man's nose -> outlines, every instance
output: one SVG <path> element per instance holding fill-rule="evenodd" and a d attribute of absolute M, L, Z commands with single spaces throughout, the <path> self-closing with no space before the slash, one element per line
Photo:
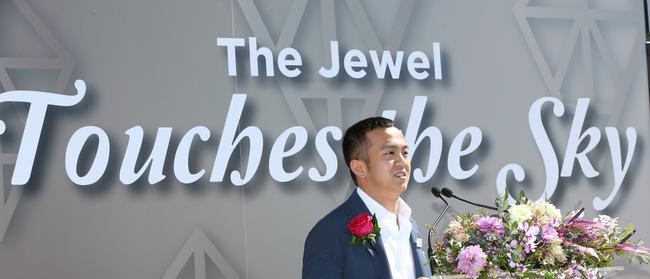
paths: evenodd
<path fill-rule="evenodd" d="M 406 165 L 409 159 L 403 153 L 399 153 L 396 157 L 396 161 L 395 164 L 399 166 L 404 165 Z"/>

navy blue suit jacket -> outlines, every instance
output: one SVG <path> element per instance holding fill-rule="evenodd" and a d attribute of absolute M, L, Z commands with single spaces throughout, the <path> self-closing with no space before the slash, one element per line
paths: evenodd
<path fill-rule="evenodd" d="M 370 212 L 355 190 L 346 201 L 318 222 L 310 232 L 307 237 L 304 248 L 302 276 L 303 279 L 326 278 L 352 278 L 357 279 L 372 278 L 391 279 L 390 268 L 382 242 L 380 233 L 374 245 L 367 245 L 363 247 L 351 245 L 352 235 L 347 226 L 351 219 L 364 212 Z M 414 263 L 415 277 L 427 277 L 431 275 L 425 254 L 421 247 L 416 247 L 416 240 L 421 237 L 415 220 L 411 217 L 412 231 L 410 239 Z"/>

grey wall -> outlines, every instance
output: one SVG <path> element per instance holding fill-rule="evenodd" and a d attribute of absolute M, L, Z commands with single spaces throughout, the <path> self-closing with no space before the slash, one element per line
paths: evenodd
<path fill-rule="evenodd" d="M 288 128 L 299 124 L 309 129 L 308 147 L 283 163 L 288 171 L 300 166 L 324 169 L 313 142 L 318 129 L 330 125 L 344 128 L 362 117 L 379 114 L 384 110 L 397 110 L 397 123 L 405 128 L 415 95 L 428 97 L 420 131 L 435 125 L 443 134 L 442 160 L 433 177 L 424 183 L 412 182 L 405 196 L 421 225 L 431 222 L 443 207 L 429 195 L 430 186 L 446 186 L 474 201 L 490 203 L 496 192 L 496 175 L 505 164 L 518 163 L 527 171 L 525 183 L 510 182 L 511 191 L 523 190 L 535 198 L 545 190 L 546 176 L 543 161 L 528 127 L 528 111 L 532 103 L 544 96 L 557 96 L 566 106 L 566 116 L 557 119 L 546 107 L 544 119 L 559 157 L 563 156 L 577 98 L 591 98 L 585 129 L 595 125 L 604 136 L 589 157 L 599 175 L 588 179 L 576 165 L 571 177 L 561 177 L 552 199 L 565 213 L 581 200 L 590 217 L 602 213 L 620 216 L 621 223 L 636 223 L 640 239 L 650 240 L 648 149 L 649 129 L 647 68 L 644 56 L 642 1 L 621 1 L 332 1 L 255 1 L 249 0 L 149 1 L 3 0 L 0 5 L 0 92 L 22 89 L 74 94 L 73 80 L 84 79 L 89 89 L 83 101 L 74 107 L 49 109 L 29 184 L 15 187 L 9 183 L 28 109 L 27 105 L 0 103 L 0 117 L 8 127 L 1 137 L 3 189 L 0 201 L 0 278 L 299 278 L 305 233 L 317 220 L 344 200 L 353 189 L 341 158 L 336 177 L 324 183 L 309 180 L 306 169 L 296 180 L 279 184 L 269 174 L 269 153 L 275 139 Z M 422 51 L 430 55 L 432 42 L 441 42 L 444 79 L 418 81 L 407 77 L 397 80 L 322 78 L 315 71 L 326 62 L 327 42 L 337 39 L 342 49 Z M 224 182 L 208 181 L 232 96 L 236 92 L 248 94 L 240 128 L 259 126 L 264 136 L 263 160 L 252 181 L 242 187 L 232 185 L 228 173 L 246 164 L 247 147 L 235 152 Z M 216 37 L 253 37 L 275 51 L 290 46 L 300 51 L 306 64 L 300 78 L 227 76 L 226 49 L 216 46 Z M 98 183 L 84 187 L 71 183 L 63 164 L 68 140 L 78 128 L 90 125 L 101 127 L 110 138 L 110 157 L 106 173 Z M 128 186 L 119 181 L 119 171 L 128 140 L 125 130 L 142 125 L 146 137 L 140 164 L 152 149 L 158 127 L 173 127 L 164 181 L 150 186 L 145 177 Z M 606 209 L 599 213 L 591 207 L 594 197 L 605 198 L 612 190 L 614 178 L 603 128 L 616 126 L 625 140 L 623 129 L 634 126 L 639 136 L 632 163 L 619 192 Z M 477 163 L 479 170 L 471 178 L 460 180 L 449 175 L 446 153 L 458 132 L 472 125 L 480 128 L 484 137 L 479 149 L 464 159 L 466 169 Z M 208 127 L 212 137 L 205 143 L 195 140 L 190 162 L 193 170 L 205 169 L 208 174 L 188 186 L 177 181 L 172 170 L 175 147 L 188 129 L 200 125 Z M 413 167 L 426 168 L 430 146 L 425 142 L 414 155 Z M 648 267 L 628 266 L 622 278 L 649 277 Z M 89 168 L 93 155 L 83 158 L 80 169 Z M 454 203 L 453 211 L 473 210 Z M 329 140 L 335 151 L 340 154 L 337 141 Z M 92 155 L 96 141 L 86 147 Z"/>

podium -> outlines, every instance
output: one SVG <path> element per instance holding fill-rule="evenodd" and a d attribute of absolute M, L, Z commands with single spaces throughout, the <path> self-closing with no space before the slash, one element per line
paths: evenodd
<path fill-rule="evenodd" d="M 617 274 L 623 271 L 625 267 L 619 266 L 616 267 L 598 268 L 597 269 L 601 277 L 598 278 L 612 278 Z M 473 278 L 465 275 L 452 275 L 438 274 L 430 277 L 432 279 L 460 279 Z M 507 274 L 503 273 L 501 274 L 497 274 L 497 278 L 506 278 Z M 542 278 L 544 277 L 539 277 Z"/>

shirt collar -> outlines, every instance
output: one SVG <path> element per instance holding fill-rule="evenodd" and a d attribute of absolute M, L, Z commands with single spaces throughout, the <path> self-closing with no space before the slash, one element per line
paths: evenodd
<path fill-rule="evenodd" d="M 389 211 L 366 193 L 359 187 L 357 187 L 357 193 L 371 213 L 376 215 L 377 219 L 382 219 L 386 216 L 390 214 L 395 215 Z M 398 215 L 400 220 L 410 220 L 412 210 L 403 199 L 399 196 L 398 200 L 397 217 Z"/>

